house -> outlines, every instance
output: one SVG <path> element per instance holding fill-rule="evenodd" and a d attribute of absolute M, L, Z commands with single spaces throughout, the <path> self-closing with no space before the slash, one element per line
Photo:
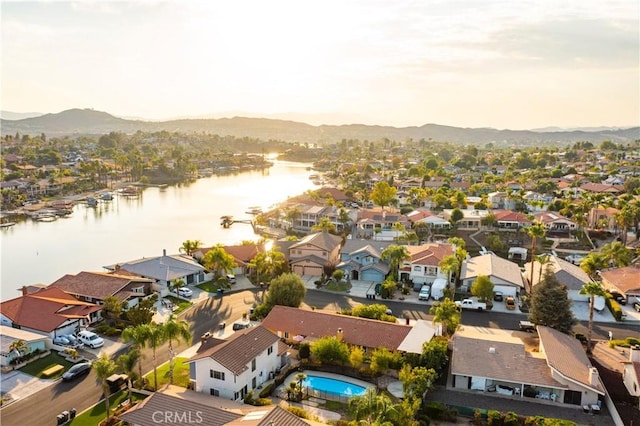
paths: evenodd
<path fill-rule="evenodd" d="M 470 258 L 463 261 L 461 268 L 461 288 L 465 291 L 469 291 L 474 281 L 480 276 L 488 276 L 490 280 L 494 285 L 494 291 L 501 291 L 506 296 L 518 297 L 519 294 L 524 291 L 524 280 L 518 264 L 491 253 Z"/>
<path fill-rule="evenodd" d="M 92 272 L 86 272 L 82 271 L 76 275 L 67 274 L 51 284 L 50 286 L 59 288 L 65 292 L 74 296 L 79 300 L 102 305 L 105 299 L 111 296 L 115 297 L 121 302 L 125 303 L 128 309 L 138 304 L 139 300 L 152 293 L 152 285 L 154 281 L 150 279 L 138 277 L 134 275 L 120 275 L 116 272 L 112 273 Z"/>
<path fill-rule="evenodd" d="M 419 223 L 424 223 L 430 229 L 448 229 L 452 226 L 450 222 L 434 212 L 426 209 L 417 209 L 409 213 L 407 213 L 407 217 L 414 226 Z"/>
<path fill-rule="evenodd" d="M 594 183 L 590 182 L 584 184 L 580 186 L 580 189 L 587 192 L 596 193 L 610 194 L 617 195 L 624 192 L 624 187 L 621 185 L 615 185 L 599 183 Z"/>
<path fill-rule="evenodd" d="M 481 222 L 483 218 L 489 214 L 489 210 L 463 209 L 459 209 L 463 214 L 463 218 L 459 220 L 456 224 L 458 230 L 479 230 L 481 227 Z M 450 220 L 452 213 L 455 209 L 443 209 L 442 214 L 445 219 Z"/>
<path fill-rule="evenodd" d="M 436 243 L 429 243 L 416 246 L 406 246 L 410 259 L 403 262 L 399 269 L 399 274 L 400 280 L 411 281 L 414 285 L 421 284 L 432 284 L 438 278 L 442 278 L 449 279 L 448 275 L 442 271 L 439 265 L 442 260 L 446 257 L 454 254 L 454 248 L 452 244 Z"/>
<path fill-rule="evenodd" d="M 409 230 L 411 223 L 407 217 L 395 209 L 385 208 L 373 208 L 371 209 L 364 209 L 359 211 L 356 226 L 356 238 L 369 238 L 381 241 L 392 241 L 397 239 L 399 235 L 399 231 L 393 229 L 394 224 L 399 223 Z"/>
<path fill-rule="evenodd" d="M 243 400 L 248 393 L 273 377 L 275 373 L 288 363 L 287 346 L 282 343 L 277 335 L 260 325 L 235 332 L 226 340 L 211 338 L 204 341 L 190 360 L 190 379 L 196 391 L 233 400 Z"/>
<path fill-rule="evenodd" d="M 640 397 L 640 346 L 636 346 L 629 349 L 630 354 L 629 357 L 629 361 L 624 363 L 622 376 L 623 382 L 629 393 L 631 395 L 637 398 Z"/>
<path fill-rule="evenodd" d="M 105 269 L 118 272 L 125 271 L 142 277 L 151 279 L 155 281 L 153 289 L 159 292 L 161 296 L 166 296 L 172 283 L 176 280 L 184 280 L 186 285 L 196 285 L 204 282 L 210 279 L 205 268 L 201 265 L 193 258 L 189 256 L 181 254 L 177 255 L 167 255 L 165 250 L 163 250 L 163 255 L 158 257 L 144 258 L 108 266 L 104 266 Z"/>
<path fill-rule="evenodd" d="M 36 350 L 40 350 L 44 352 L 46 349 L 46 343 L 47 337 L 41 334 L 6 326 L 0 325 L 0 366 L 5 367 L 11 364 L 12 361 L 24 354 L 19 354 L 15 350 L 11 351 L 11 345 L 16 341 L 21 340 L 25 342 L 27 349 L 24 353 L 30 353 Z"/>
<path fill-rule="evenodd" d="M 207 396 L 175 386 L 170 385 L 154 393 L 118 417 L 129 425 L 142 426 L 155 426 L 159 424 L 174 425 L 198 424 L 212 426 L 306 426 L 311 424 L 277 405 L 256 407 L 239 403 L 233 403 L 224 399 Z"/>
<path fill-rule="evenodd" d="M 496 211 L 492 211 L 497 220 L 497 228 L 500 230 L 514 230 L 516 231 L 528 226 L 531 225 L 531 221 L 526 216 L 521 213 L 516 212 L 509 210 L 500 210 Z"/>
<path fill-rule="evenodd" d="M 578 340 L 571 336 L 548 327 L 538 326 L 539 344 L 536 352 L 527 349 L 522 339 L 514 331 L 466 326 L 454 334 L 450 373 L 453 388 L 480 392 L 488 396 L 497 394 L 501 396 L 521 400 L 526 399 L 532 402 L 543 400 L 549 403 L 578 406 L 596 404 L 600 396 L 604 395 L 604 387 L 599 378 L 598 371 L 591 363 Z"/>
<path fill-rule="evenodd" d="M 543 266 L 541 271 L 541 265 L 539 261 L 534 261 L 534 265 L 533 282 L 531 288 L 535 287 L 543 278 L 546 271 L 550 271 L 555 277 L 559 283 L 567 287 L 567 298 L 575 302 L 589 302 L 591 296 L 579 294 L 583 285 L 592 281 L 587 273 L 578 266 L 556 256 L 550 255 L 547 260 L 549 262 Z M 531 276 L 531 262 L 524 264 L 525 270 L 525 276 L 528 281 Z M 604 306 L 604 304 L 597 303 L 598 306 Z M 601 296 L 596 296 L 596 298 L 601 298 Z"/>
<path fill-rule="evenodd" d="M 0 325 L 16 328 L 41 334 L 51 338 L 74 333 L 90 324 L 96 316 L 92 315 L 101 309 L 100 306 L 91 303 L 80 301 L 56 287 L 48 287 L 37 292 L 23 295 L 0 303 Z"/>
<path fill-rule="evenodd" d="M 222 246 L 227 253 L 233 257 L 237 266 L 233 271 L 234 275 L 240 276 L 248 274 L 250 269 L 249 265 L 256 255 L 264 250 L 264 245 L 252 243 L 251 244 L 229 245 Z M 202 248 L 195 251 L 193 255 L 196 259 L 200 260 L 206 253 L 212 249 L 212 247 L 207 248 Z"/>
<path fill-rule="evenodd" d="M 574 230 L 578 229 L 579 227 L 577 223 L 571 220 L 560 215 L 560 214 L 555 212 L 543 211 L 535 214 L 535 220 L 543 224 L 547 232 L 556 233 L 567 233 Z"/>
<path fill-rule="evenodd" d="M 342 241 L 341 237 L 325 232 L 320 232 L 308 235 L 301 240 L 293 244 L 289 248 L 289 259 L 291 271 L 301 276 L 322 276 L 324 267 L 328 265 L 336 265 L 339 263 L 340 249 Z"/>
<path fill-rule="evenodd" d="M 626 267 L 612 269 L 599 273 L 602 279 L 603 287 L 610 290 L 615 290 L 625 295 L 628 299 L 633 296 L 634 296 L 640 300 L 640 264 L 634 264 Z"/>
<path fill-rule="evenodd" d="M 327 337 L 335 336 L 350 345 L 362 347 L 365 351 L 383 347 L 395 352 L 405 345 L 411 345 L 411 342 L 420 342 L 420 354 L 421 352 L 421 343 L 430 340 L 433 335 L 433 331 L 422 334 L 420 338 L 416 334 L 410 335 L 413 328 L 409 325 L 394 323 L 313 310 L 305 310 L 297 308 L 276 305 L 263 321 L 261 325 L 286 341 L 293 341 L 295 336 L 301 336 L 306 341 L 312 341 Z"/>
<path fill-rule="evenodd" d="M 612 207 L 596 206 L 589 211 L 587 221 L 590 228 L 603 230 L 611 232 L 617 232 L 619 227 L 615 216 L 621 211 Z"/>
<path fill-rule="evenodd" d="M 335 267 L 344 271 L 346 277 L 352 280 L 359 280 L 377 282 L 383 282 L 389 272 L 389 265 L 381 260 L 381 252 L 392 243 L 388 242 L 356 239 L 348 239 L 342 247 L 340 251 L 340 263 Z"/>

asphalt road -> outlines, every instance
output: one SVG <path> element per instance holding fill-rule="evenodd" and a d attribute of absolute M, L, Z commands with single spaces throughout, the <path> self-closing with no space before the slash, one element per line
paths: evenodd
<path fill-rule="evenodd" d="M 79 413 L 100 401 L 102 392 L 95 374 L 91 373 L 79 381 L 69 383 L 59 382 L 25 399 L 17 401 L 0 410 L 0 419 L 3 426 L 44 425 L 55 424 L 56 415 L 73 407 Z M 177 351 L 182 351 L 198 341 L 201 335 L 208 331 L 216 331 L 222 320 L 229 326 L 251 308 L 260 302 L 261 292 L 248 290 L 235 293 L 227 293 L 221 298 L 208 298 L 180 316 L 190 324 L 193 337 L 193 342 L 178 344 Z M 468 325 L 518 330 L 518 321 L 526 319 L 525 314 L 464 311 L 461 322 Z M 305 299 L 305 305 L 322 309 L 338 311 L 365 303 L 380 303 L 381 300 L 373 301 L 314 290 L 309 290 Z M 383 301 L 398 317 L 431 320 L 432 316 L 428 314 L 429 305 L 394 301 Z M 638 334 L 639 325 L 626 323 L 606 324 L 594 323 L 593 339 L 608 339 L 608 332 L 612 331 L 615 338 L 622 338 Z M 143 353 L 143 371 L 147 372 L 152 369 L 151 351 L 147 348 Z M 167 344 L 156 350 L 158 366 L 168 360 Z M 581 323 L 575 327 L 574 331 L 586 334 L 587 324 Z"/>

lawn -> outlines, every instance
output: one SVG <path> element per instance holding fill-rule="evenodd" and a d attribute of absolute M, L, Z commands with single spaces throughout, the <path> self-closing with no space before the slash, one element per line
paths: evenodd
<path fill-rule="evenodd" d="M 169 295 L 164 297 L 167 299 L 171 300 L 175 307 L 177 308 L 172 312 L 176 315 L 180 314 L 182 312 L 194 304 L 188 300 L 184 300 L 174 296 Z"/>
<path fill-rule="evenodd" d="M 174 360 L 174 385 L 187 388 L 189 381 L 189 364 L 184 362 L 188 360 L 186 357 L 176 357 Z M 158 389 L 169 382 L 169 362 L 166 362 L 157 368 L 158 382 Z M 152 371 L 144 377 L 148 383 L 147 387 L 153 390 L 154 376 L 153 371 Z"/>
<path fill-rule="evenodd" d="M 350 289 L 351 289 L 351 284 L 341 280 L 342 281 L 334 282 L 336 281 L 331 281 L 323 287 L 326 290 L 338 292 L 345 292 Z"/>
<path fill-rule="evenodd" d="M 52 351 L 50 355 L 30 363 L 18 370 L 22 372 L 38 378 L 53 379 L 58 378 L 74 364 L 68 361 L 57 353 Z M 42 376 L 42 372 L 47 369 L 57 364 L 63 365 L 65 368 L 57 374 L 47 377 Z"/>
<path fill-rule="evenodd" d="M 214 281 L 208 281 L 198 285 L 196 286 L 201 289 L 210 293 L 214 293 L 215 294 L 219 288 L 227 289 L 226 285 L 221 285 L 217 283 L 214 283 Z"/>
<path fill-rule="evenodd" d="M 75 426 L 94 426 L 106 418 L 105 404 L 103 400 L 97 404 L 80 414 L 67 425 Z M 122 390 L 110 396 L 109 400 L 111 412 L 113 413 L 114 409 L 121 403 L 128 398 L 128 390 Z M 138 394 L 134 392 L 131 397 L 132 401 L 137 401 L 146 398 L 146 395 Z"/>

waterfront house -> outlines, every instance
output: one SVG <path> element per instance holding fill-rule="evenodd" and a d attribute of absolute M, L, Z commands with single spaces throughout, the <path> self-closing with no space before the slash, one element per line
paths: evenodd
<path fill-rule="evenodd" d="M 13 360 L 37 350 L 44 352 L 46 349 L 46 342 L 47 338 L 45 335 L 11 327 L 0 325 L 0 366 L 3 367 L 10 365 Z M 19 353 L 15 350 L 11 350 L 11 345 L 18 340 L 25 341 L 26 349 L 23 353 Z"/>
<path fill-rule="evenodd" d="M 275 373 L 289 362 L 287 351 L 288 347 L 282 343 L 277 335 L 262 326 L 257 326 L 237 331 L 226 340 L 211 337 L 203 341 L 194 356 L 189 360 L 190 366 L 190 380 L 195 391 L 233 400 L 243 400 L 248 393 L 274 377 Z"/>
<path fill-rule="evenodd" d="M 348 239 L 342 247 L 340 251 L 340 263 L 335 267 L 344 271 L 347 278 L 353 280 L 358 280 L 369 281 L 377 283 L 384 281 L 389 271 L 389 265 L 381 260 L 381 252 L 392 243 L 388 242 L 358 239 Z"/>
<path fill-rule="evenodd" d="M 461 268 L 461 289 L 464 291 L 469 291 L 474 281 L 480 276 L 487 276 L 494 285 L 494 291 L 499 291 L 503 293 L 505 297 L 510 296 L 516 297 L 525 290 L 523 277 L 518 264 L 491 253 L 470 258 L 463 261 Z"/>
<path fill-rule="evenodd" d="M 560 406 L 579 406 L 597 404 L 599 397 L 604 395 L 604 387 L 599 377 L 598 371 L 591 363 L 579 341 L 573 337 L 548 327 L 538 326 L 539 344 L 536 351 L 527 349 L 521 337 L 523 333 L 484 327 L 463 326 L 454 334 L 452 345 L 450 380 L 453 388 L 478 392 L 487 396 L 498 395 L 503 397 L 532 402 L 542 401 Z"/>
<path fill-rule="evenodd" d="M 531 225 L 531 221 L 524 214 L 508 210 L 499 210 L 495 211 L 492 211 L 497 220 L 497 228 L 500 230 L 508 230 L 517 231 L 527 226 Z"/>
<path fill-rule="evenodd" d="M 103 267 L 110 271 L 124 271 L 141 277 L 150 279 L 154 281 L 153 290 L 159 292 L 162 297 L 167 295 L 172 282 L 180 279 L 184 280 L 186 285 L 196 285 L 204 282 L 210 279 L 210 275 L 205 268 L 201 265 L 192 257 L 183 254 L 173 255 L 167 255 L 165 250 L 163 250 L 163 256 L 144 258 Z"/>
<path fill-rule="evenodd" d="M 0 325 L 36 332 L 51 338 L 74 333 L 92 323 L 96 317 L 96 313 L 102 308 L 92 303 L 80 301 L 56 287 L 48 287 L 37 292 L 23 295 L 0 303 Z"/>
<path fill-rule="evenodd" d="M 406 215 L 409 220 L 414 228 L 416 224 L 423 223 L 430 229 L 435 230 L 449 229 L 451 226 L 450 222 L 434 212 L 424 208 L 419 208 L 414 210 Z"/>
<path fill-rule="evenodd" d="M 73 296 L 79 300 L 102 305 L 107 297 L 113 296 L 126 305 L 127 309 L 137 305 L 140 299 L 152 294 L 152 288 L 153 280 L 132 275 L 122 275 L 117 273 L 87 272 L 83 271 L 75 275 L 67 274 L 51 284 L 50 287 L 56 287 Z M 95 314 L 100 315 L 100 311 Z"/>
<path fill-rule="evenodd" d="M 264 251 L 264 244 L 249 243 L 251 244 L 229 245 L 223 246 L 223 249 L 234 258 L 237 266 L 233 269 L 233 274 L 237 276 L 247 275 L 250 269 L 249 264 L 258 253 Z M 194 258 L 201 260 L 207 252 L 211 250 L 212 246 L 208 248 L 203 248 L 196 250 L 193 254 Z"/>
<path fill-rule="evenodd" d="M 336 266 L 339 262 L 340 249 L 342 241 L 341 237 L 325 232 L 320 232 L 308 235 L 301 240 L 293 244 L 289 248 L 289 259 L 291 271 L 301 276 L 321 276 L 323 273 L 323 267 L 331 265 Z"/>

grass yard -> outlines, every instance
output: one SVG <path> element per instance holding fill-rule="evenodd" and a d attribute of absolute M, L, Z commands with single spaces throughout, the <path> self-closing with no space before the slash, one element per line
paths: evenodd
<path fill-rule="evenodd" d="M 337 292 L 346 292 L 346 291 L 351 289 L 351 284 L 341 280 L 342 281 L 336 282 L 332 281 L 328 283 L 328 284 L 324 286 L 324 289 Z"/>
<path fill-rule="evenodd" d="M 224 289 L 228 288 L 224 285 L 221 285 L 217 283 L 214 283 L 214 281 L 207 281 L 196 286 L 201 289 L 210 293 L 214 293 L 215 294 L 219 288 L 223 288 Z"/>
<path fill-rule="evenodd" d="M 176 357 L 174 360 L 174 385 L 187 388 L 189 381 L 189 364 L 184 362 L 188 360 L 186 357 Z M 158 382 L 157 389 L 169 383 L 169 361 L 157 367 Z M 154 377 L 153 370 L 145 376 L 147 383 L 147 387 L 151 390 L 153 389 Z"/>
<path fill-rule="evenodd" d="M 74 426 L 93 426 L 97 425 L 106 418 L 105 401 L 101 401 L 97 404 L 80 414 L 67 425 Z M 110 409 L 112 413 L 117 406 L 128 398 L 128 390 L 122 390 L 110 396 L 109 400 L 110 402 Z M 138 401 L 146 398 L 146 395 L 138 394 L 134 392 L 131 397 L 132 401 Z"/>
<path fill-rule="evenodd" d="M 173 296 L 169 295 L 164 297 L 167 299 L 171 300 L 174 305 L 176 308 L 173 312 L 176 316 L 194 304 L 190 301 L 186 300 Z"/>
<path fill-rule="evenodd" d="M 68 361 L 57 353 L 52 351 L 51 354 L 45 357 L 32 362 L 18 370 L 22 372 L 38 378 L 49 379 L 55 379 L 61 377 L 63 373 L 75 364 Z M 57 364 L 65 366 L 63 370 L 49 377 L 43 377 L 42 372 Z"/>

